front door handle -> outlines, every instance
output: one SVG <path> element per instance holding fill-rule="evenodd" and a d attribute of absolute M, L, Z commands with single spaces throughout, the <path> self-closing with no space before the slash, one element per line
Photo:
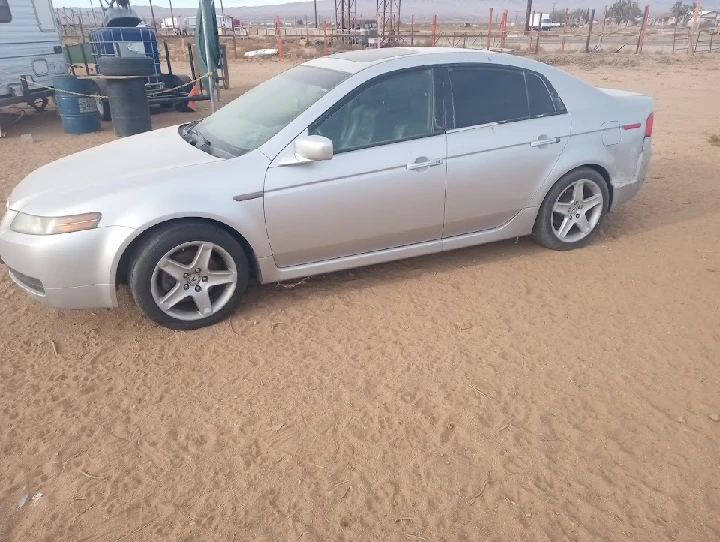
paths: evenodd
<path fill-rule="evenodd" d="M 440 165 L 443 163 L 443 159 L 429 160 L 424 157 L 420 157 L 415 162 L 411 163 L 406 166 L 408 170 L 418 170 Z"/>
<path fill-rule="evenodd" d="M 559 143 L 561 138 L 557 137 L 552 138 L 550 137 L 540 137 L 539 139 L 534 141 L 530 142 L 530 147 L 538 147 L 553 144 Z"/>

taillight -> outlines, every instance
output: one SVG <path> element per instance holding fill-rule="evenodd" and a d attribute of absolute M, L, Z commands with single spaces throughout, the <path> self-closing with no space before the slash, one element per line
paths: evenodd
<path fill-rule="evenodd" d="M 647 137 L 651 137 L 652 135 L 654 120 L 654 112 L 647 117 L 645 128 L 645 132 L 644 136 Z"/>

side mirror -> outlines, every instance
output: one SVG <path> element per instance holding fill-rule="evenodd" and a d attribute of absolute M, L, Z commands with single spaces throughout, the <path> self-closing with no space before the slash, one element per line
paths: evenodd
<path fill-rule="evenodd" d="M 298 138 L 295 143 L 295 155 L 298 162 L 319 161 L 324 161 L 332 159 L 333 155 L 333 142 L 329 139 L 325 137 L 317 135 L 311 135 Z"/>

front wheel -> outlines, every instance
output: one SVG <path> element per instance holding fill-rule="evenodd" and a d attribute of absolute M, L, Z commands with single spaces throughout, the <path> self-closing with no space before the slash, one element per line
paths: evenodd
<path fill-rule="evenodd" d="M 162 326 L 177 330 L 193 330 L 219 322 L 233 312 L 238 305 L 247 287 L 248 275 L 248 262 L 242 246 L 227 232 L 211 225 L 194 222 L 176 224 L 162 229 L 152 236 L 138 252 L 131 266 L 129 280 L 133 296 L 137 304 L 149 318 Z"/>
<path fill-rule="evenodd" d="M 556 250 L 569 250 L 585 246 L 595 236 L 603 221 L 609 207 L 609 191 L 605 179 L 595 170 L 588 168 L 579 168 L 562 177 L 552 188 L 547 195 L 539 211 L 533 231 L 534 238 L 543 246 Z"/>

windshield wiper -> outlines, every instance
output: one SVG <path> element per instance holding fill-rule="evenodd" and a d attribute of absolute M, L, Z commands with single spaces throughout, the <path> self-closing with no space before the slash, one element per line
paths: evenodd
<path fill-rule="evenodd" d="M 196 128 L 200 121 L 201 120 L 195 120 L 188 124 L 185 129 L 184 136 L 187 142 L 192 145 L 198 148 L 208 147 L 208 148 L 212 147 L 212 143 L 200 132 Z"/>

